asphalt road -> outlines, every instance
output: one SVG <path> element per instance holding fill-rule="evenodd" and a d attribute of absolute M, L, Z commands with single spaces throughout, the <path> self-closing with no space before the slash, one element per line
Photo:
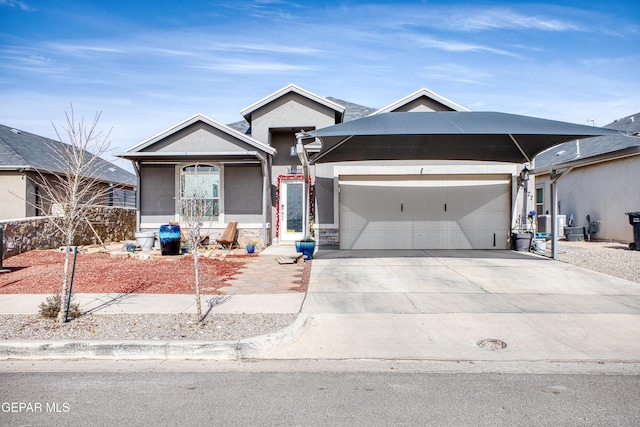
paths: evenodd
<path fill-rule="evenodd" d="M 585 371 L 576 367 L 565 372 L 562 366 L 538 372 L 482 372 L 472 369 L 424 369 L 427 365 L 377 364 L 373 370 L 368 362 L 307 364 L 302 369 L 294 364 L 266 365 L 257 362 L 226 368 L 224 364 L 205 365 L 185 362 L 176 368 L 150 368 L 133 364 L 94 364 L 87 369 L 86 365 L 67 363 L 60 368 L 49 369 L 47 363 L 35 362 L 8 365 L 6 361 L 0 377 L 1 400 L 0 425 L 12 426 L 21 425 L 111 426 L 122 425 L 301 425 L 308 426 L 359 425 L 472 425 L 476 426 L 515 425 L 599 425 L 640 426 L 640 376 L 634 368 L 631 372 Z"/>

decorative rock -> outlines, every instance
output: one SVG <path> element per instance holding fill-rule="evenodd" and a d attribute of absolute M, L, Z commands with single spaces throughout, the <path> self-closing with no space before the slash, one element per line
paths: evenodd
<path fill-rule="evenodd" d="M 127 258 L 131 255 L 127 252 L 122 251 L 124 252 L 111 252 L 110 255 L 111 257 L 118 258 Z"/>

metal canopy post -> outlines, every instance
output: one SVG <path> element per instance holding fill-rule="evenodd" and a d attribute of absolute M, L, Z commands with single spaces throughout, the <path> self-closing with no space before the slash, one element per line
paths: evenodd
<path fill-rule="evenodd" d="M 557 196 L 557 182 L 552 180 L 550 184 L 551 196 L 551 229 L 552 233 L 551 246 L 552 259 L 556 260 L 558 257 L 557 242 L 558 238 L 557 209 L 558 205 Z"/>
<path fill-rule="evenodd" d="M 558 223 L 557 219 L 558 209 L 557 191 L 558 181 L 569 172 L 573 169 L 573 167 L 569 167 L 560 172 L 554 169 L 551 170 L 550 179 L 551 203 L 551 222 L 552 236 L 551 245 L 552 259 L 557 260 L 558 258 Z"/>

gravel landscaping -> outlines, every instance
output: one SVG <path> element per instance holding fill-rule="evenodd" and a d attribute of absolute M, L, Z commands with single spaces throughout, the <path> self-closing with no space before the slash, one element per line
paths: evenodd
<path fill-rule="evenodd" d="M 628 249 L 628 244 L 624 244 L 615 242 L 602 242 L 590 241 L 574 242 L 560 241 L 558 248 L 558 260 L 588 269 L 631 281 L 640 283 L 640 251 L 633 251 Z"/>
<path fill-rule="evenodd" d="M 195 314 L 88 314 L 72 320 L 65 324 L 58 324 L 50 320 L 39 318 L 35 315 L 0 315 L 0 339 L 5 340 L 167 340 L 175 341 L 186 340 L 218 341 L 237 340 L 275 332 L 291 324 L 297 318 L 297 314 L 222 314 L 208 315 L 203 327 L 194 324 Z"/>

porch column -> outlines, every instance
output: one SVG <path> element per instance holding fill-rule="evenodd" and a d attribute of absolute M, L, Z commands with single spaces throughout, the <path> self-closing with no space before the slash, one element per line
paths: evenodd
<path fill-rule="evenodd" d="M 141 216 L 141 209 L 140 202 L 141 198 L 140 196 L 141 176 L 140 161 L 139 160 L 132 162 L 136 173 L 136 184 L 137 186 L 135 195 L 136 201 L 136 231 L 140 232 Z"/>
<path fill-rule="evenodd" d="M 260 155 L 258 155 L 261 162 L 262 168 L 263 179 L 262 200 L 262 233 L 263 245 L 266 249 L 267 243 L 267 227 L 266 229 L 268 210 L 268 203 L 269 177 L 268 170 L 267 159 Z"/>

